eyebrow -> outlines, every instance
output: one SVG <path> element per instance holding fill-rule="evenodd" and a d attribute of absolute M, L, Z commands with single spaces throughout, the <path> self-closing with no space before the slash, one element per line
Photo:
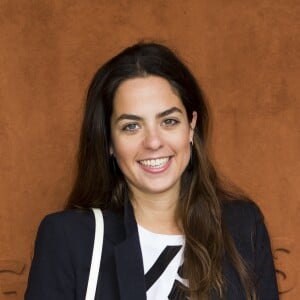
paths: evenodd
<path fill-rule="evenodd" d="M 156 118 L 161 118 L 171 114 L 175 112 L 177 112 L 183 114 L 182 110 L 176 107 L 172 107 L 172 108 L 166 110 L 157 114 L 156 113 Z M 116 123 L 122 120 L 128 119 L 130 120 L 141 121 L 143 118 L 139 116 L 131 114 L 122 114 L 116 119 Z"/>

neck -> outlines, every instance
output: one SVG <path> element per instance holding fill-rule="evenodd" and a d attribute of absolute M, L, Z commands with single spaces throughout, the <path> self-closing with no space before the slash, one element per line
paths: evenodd
<path fill-rule="evenodd" d="M 177 205 L 178 201 L 178 193 L 175 195 L 169 194 L 169 193 L 150 195 L 138 193 L 134 193 L 131 200 L 133 207 L 136 220 L 138 224 L 146 229 L 156 233 L 165 234 L 181 234 L 182 232 L 176 218 Z"/>

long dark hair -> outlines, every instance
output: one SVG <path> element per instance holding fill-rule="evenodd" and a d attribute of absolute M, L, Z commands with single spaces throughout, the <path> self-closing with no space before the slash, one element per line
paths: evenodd
<path fill-rule="evenodd" d="M 208 299 L 212 293 L 217 293 L 222 299 L 226 285 L 222 272 L 222 261 L 226 251 L 239 276 L 244 289 L 247 300 L 255 299 L 255 293 L 247 266 L 238 252 L 230 236 L 224 226 L 222 216 L 222 202 L 226 198 L 235 198 L 223 188 L 214 168 L 208 157 L 207 143 L 209 124 L 209 113 L 203 94 L 195 78 L 189 70 L 170 49 L 162 45 L 154 43 L 138 43 L 126 49 L 103 65 L 94 76 L 88 91 L 85 111 L 80 140 L 77 177 L 66 208 L 82 208 L 97 207 L 122 211 L 124 200 L 129 194 L 128 187 L 122 173 L 109 153 L 110 143 L 110 120 L 112 112 L 114 95 L 120 83 L 127 79 L 152 75 L 165 78 L 179 95 L 186 110 L 190 122 L 194 110 L 198 115 L 194 136 L 194 144 L 190 163 L 182 175 L 180 196 L 177 214 L 182 223 L 184 234 L 186 239 L 183 274 L 189 281 L 189 291 L 191 299 Z"/>

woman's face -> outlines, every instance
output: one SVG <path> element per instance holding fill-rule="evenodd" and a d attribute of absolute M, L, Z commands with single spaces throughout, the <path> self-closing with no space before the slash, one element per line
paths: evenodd
<path fill-rule="evenodd" d="M 188 163 L 190 158 L 190 142 L 193 136 L 193 130 L 196 123 L 197 115 L 194 111 L 191 123 L 189 123 L 185 108 L 181 100 L 174 91 L 167 80 L 161 77 L 155 76 L 148 77 L 129 79 L 123 82 L 118 88 L 115 95 L 111 120 L 111 152 L 115 157 L 121 170 L 125 177 L 130 189 L 133 193 L 152 194 L 163 193 L 169 191 L 179 192 L 180 178 Z"/>

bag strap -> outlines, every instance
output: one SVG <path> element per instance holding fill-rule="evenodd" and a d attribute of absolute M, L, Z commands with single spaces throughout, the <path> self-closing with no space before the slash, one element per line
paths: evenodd
<path fill-rule="evenodd" d="M 89 276 L 87 288 L 85 300 L 94 300 L 95 298 L 96 290 L 98 279 L 99 272 L 101 259 L 103 245 L 104 227 L 103 217 L 102 212 L 100 209 L 96 208 L 92 208 L 93 214 L 94 212 L 95 222 L 95 231 L 93 251 Z"/>

